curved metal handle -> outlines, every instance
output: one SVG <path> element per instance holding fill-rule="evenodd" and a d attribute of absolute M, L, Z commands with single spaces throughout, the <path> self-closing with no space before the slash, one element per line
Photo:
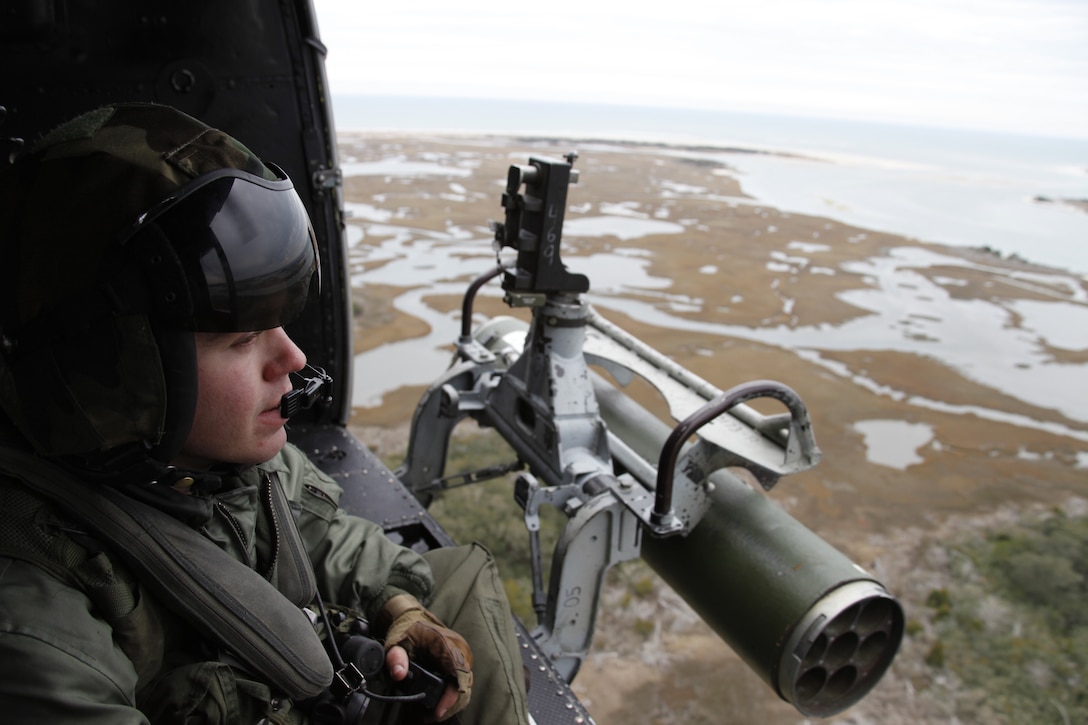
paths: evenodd
<path fill-rule="evenodd" d="M 651 515 L 655 523 L 661 523 L 672 515 L 673 484 L 676 465 L 682 446 L 696 431 L 740 403 L 759 398 L 773 398 L 783 403 L 790 412 L 790 433 L 787 452 L 797 454 L 795 437 L 809 429 L 807 409 L 796 392 L 784 384 L 768 380 L 758 380 L 734 386 L 705 404 L 678 424 L 666 440 L 661 450 L 657 472 L 654 508 Z M 814 447 L 814 441 L 800 441 L 801 449 Z"/>

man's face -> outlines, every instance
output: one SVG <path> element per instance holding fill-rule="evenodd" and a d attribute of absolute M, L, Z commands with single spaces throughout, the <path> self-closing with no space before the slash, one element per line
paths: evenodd
<path fill-rule="evenodd" d="M 243 333 L 195 333 L 198 374 L 198 393 L 193 426 L 179 455 L 172 463 L 188 468 L 203 469 L 216 463 L 258 464 L 266 461 L 279 452 L 286 442 L 285 420 L 279 413 L 280 398 L 292 388 L 288 373 L 301 370 L 307 358 L 280 327 L 259 332 Z"/>

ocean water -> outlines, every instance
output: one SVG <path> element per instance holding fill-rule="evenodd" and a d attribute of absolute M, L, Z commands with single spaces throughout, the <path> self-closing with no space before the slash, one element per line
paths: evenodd
<path fill-rule="evenodd" d="M 981 247 L 1083 275 L 1088 273 L 1088 213 L 1056 200 L 1088 198 L 1088 138 L 1061 138 L 748 113 L 542 102 L 435 98 L 334 96 L 333 105 L 339 131 L 383 131 L 544 136 L 588 140 L 622 140 L 707 147 L 732 147 L 788 153 L 794 155 L 728 154 L 720 158 L 737 169 L 745 192 L 781 210 L 823 216 L 864 228 L 904 235 L 922 241 Z M 712 148 L 699 153 L 716 156 Z"/>

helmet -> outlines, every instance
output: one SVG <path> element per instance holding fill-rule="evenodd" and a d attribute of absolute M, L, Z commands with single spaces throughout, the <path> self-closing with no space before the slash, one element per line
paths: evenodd
<path fill-rule="evenodd" d="M 98 108 L 56 128 L 14 163 L 0 168 L 0 407 L 40 454 L 52 456 L 91 456 L 100 469 L 104 460 L 131 460 L 134 452 L 167 463 L 177 454 L 190 431 L 196 399 L 194 331 L 241 332 L 276 328 L 296 318 L 306 303 L 312 278 L 319 275 L 316 242 L 305 208 L 284 172 L 264 163 L 233 138 L 167 106 L 134 102 Z"/>

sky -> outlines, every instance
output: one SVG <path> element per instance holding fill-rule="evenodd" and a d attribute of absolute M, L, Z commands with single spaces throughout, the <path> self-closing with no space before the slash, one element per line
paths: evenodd
<path fill-rule="evenodd" d="M 322 39 L 329 50 L 326 67 L 333 96 L 349 94 L 533 99 L 808 115 L 1088 138 L 1088 0 L 612 0 L 549 0 L 535 3 L 488 0 L 314 0 Z"/>

